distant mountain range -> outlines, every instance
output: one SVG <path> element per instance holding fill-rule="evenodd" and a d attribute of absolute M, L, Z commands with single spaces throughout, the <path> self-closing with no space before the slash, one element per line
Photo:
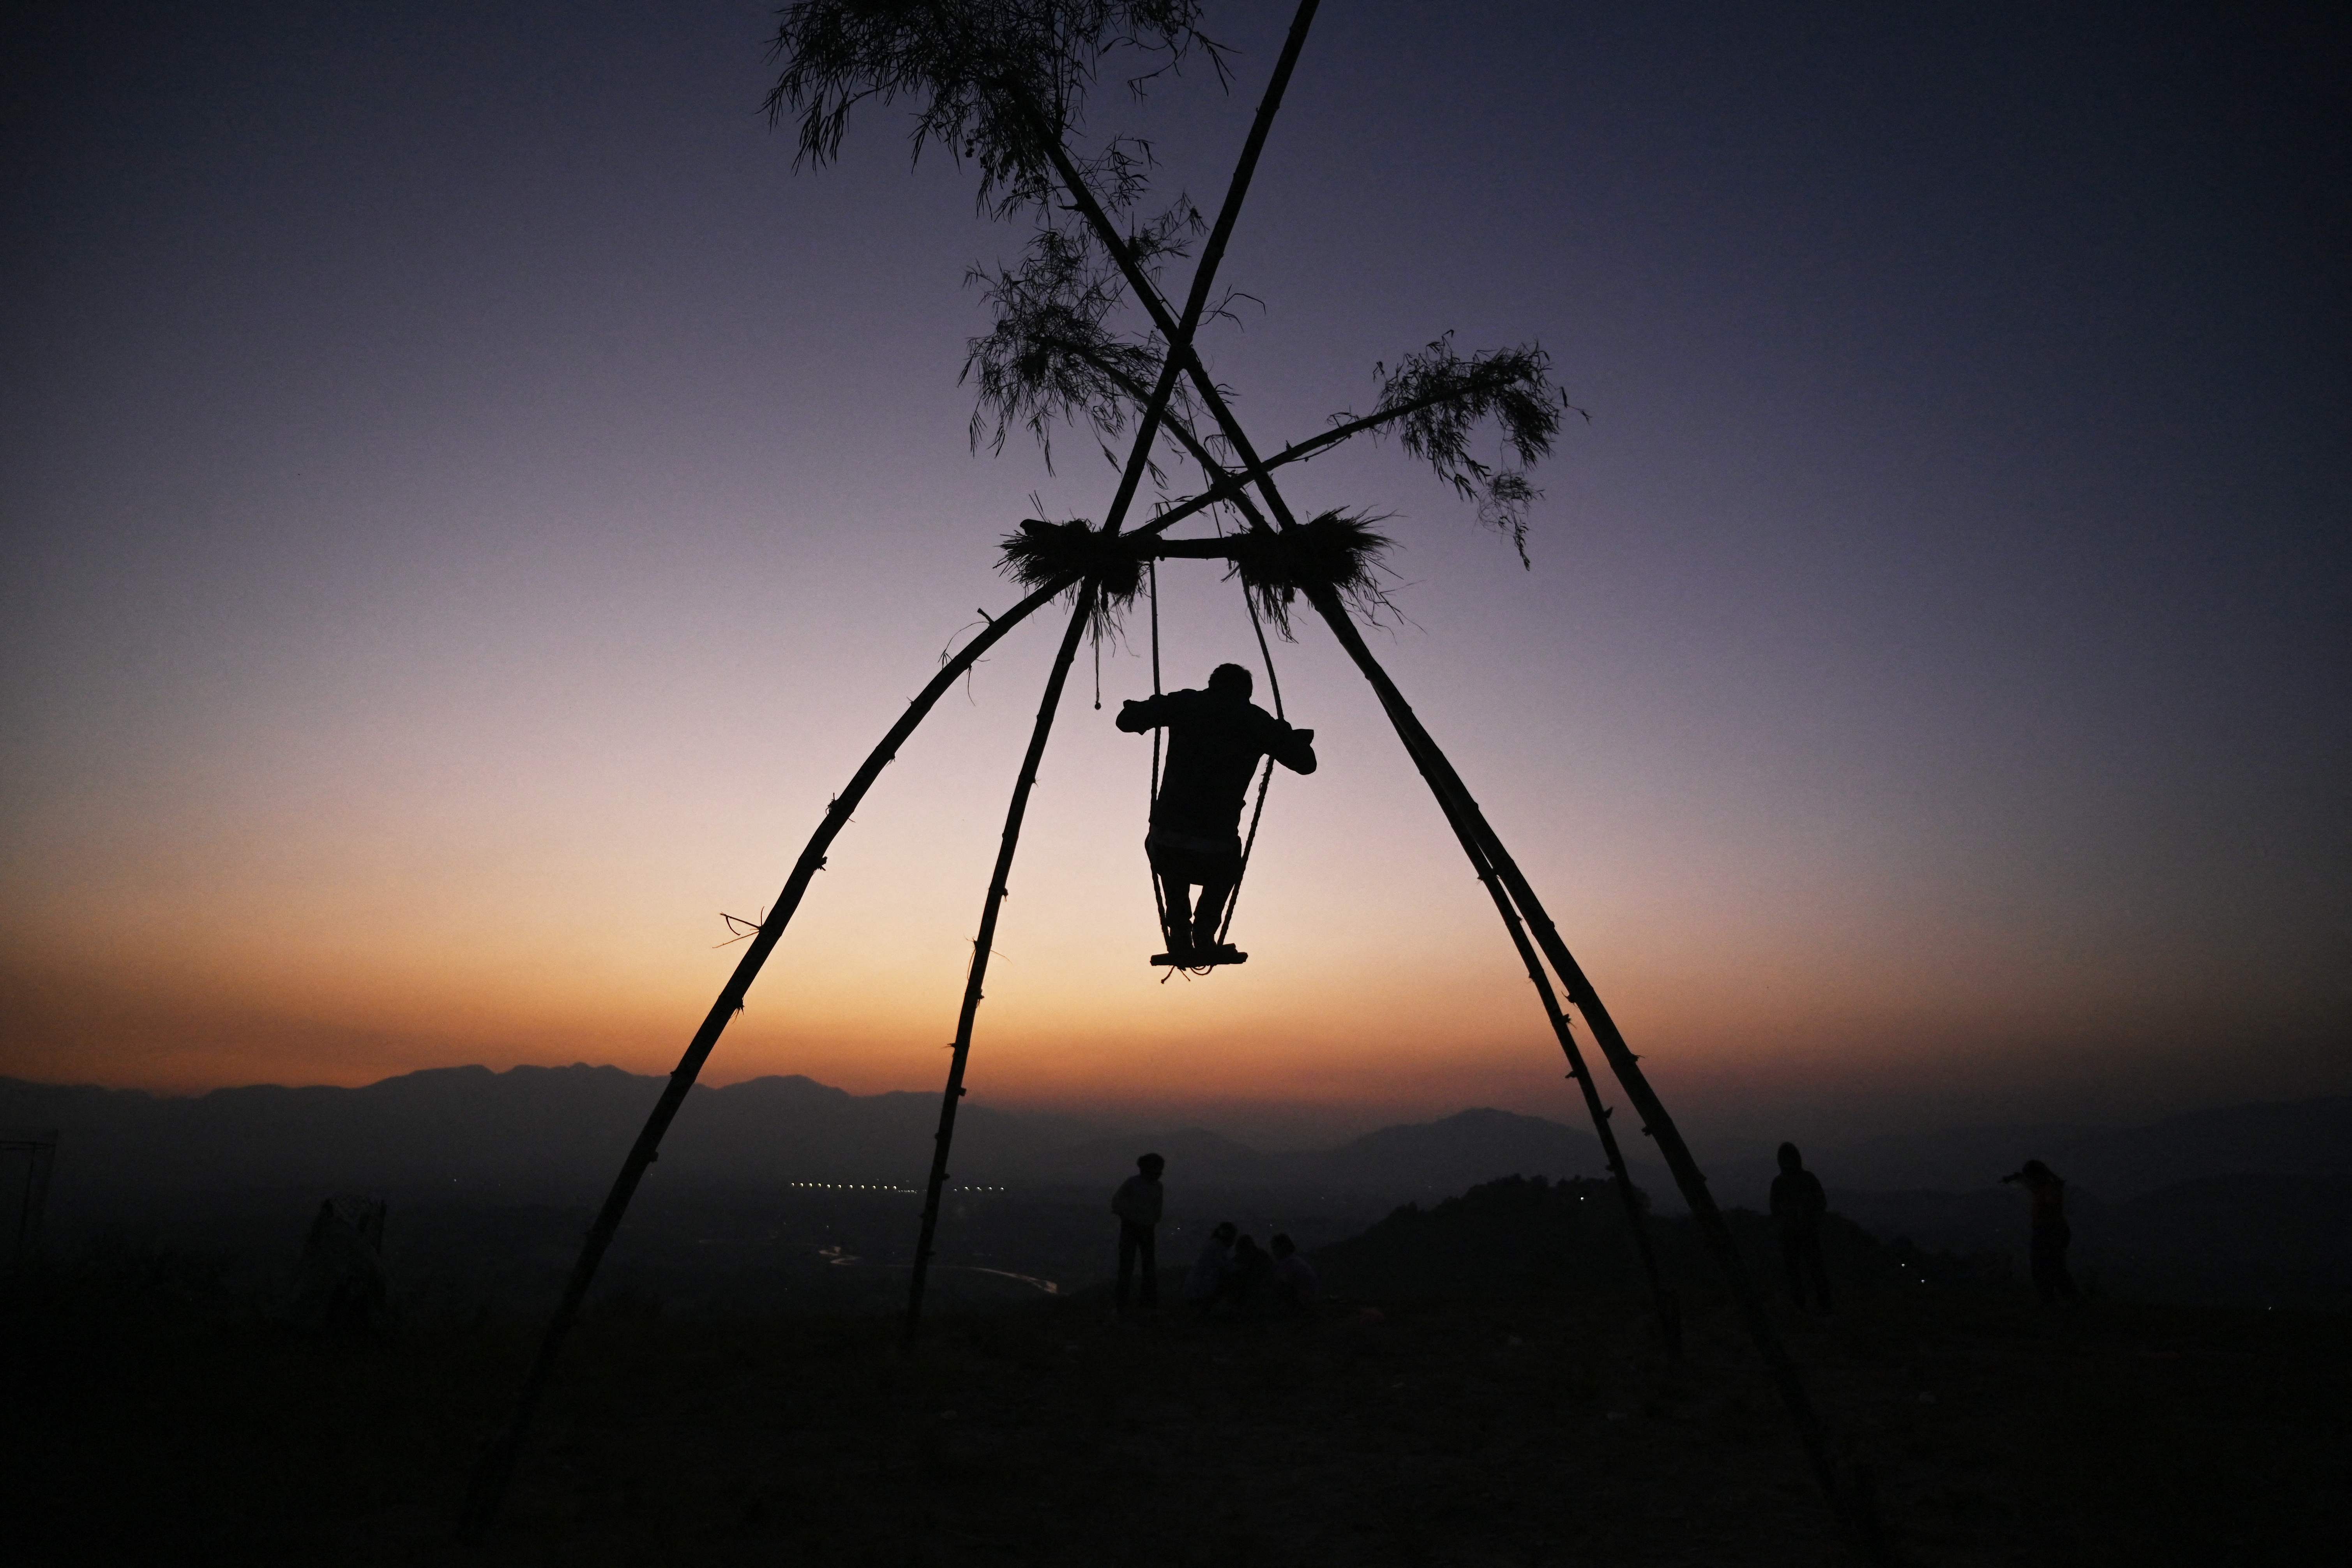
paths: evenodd
<path fill-rule="evenodd" d="M 575 1214 L 599 1201 L 665 1080 L 607 1068 L 425 1070 L 357 1089 L 250 1087 L 185 1098 L 0 1079 L 0 1128 L 55 1128 L 61 1134 L 47 1212 L 66 1228 L 238 1213 L 286 1230 L 326 1193 L 358 1189 L 392 1197 L 404 1215 L 537 1205 L 546 1215 Z M 1985 1127 L 1806 1148 L 1836 1210 L 1877 1237 L 1958 1254 L 2016 1254 L 2023 1243 L 2023 1203 L 1997 1179 L 2027 1157 L 2042 1158 L 2069 1180 L 2078 1261 L 2126 1290 L 2185 1298 L 2333 1305 L 2352 1299 L 2352 1096 L 2197 1112 L 2137 1129 Z M 1597 1140 L 1562 1123 L 1487 1109 L 1382 1129 L 1325 1151 L 1265 1152 L 1201 1127 L 1116 1135 L 1078 1119 L 965 1105 L 951 1164 L 960 1185 L 1002 1185 L 1023 1196 L 995 1220 L 971 1219 L 1002 1230 L 995 1266 L 1081 1277 L 1107 1194 L 1147 1147 L 1167 1157 L 1174 1213 L 1222 1212 L 1339 1237 L 1403 1204 L 1429 1205 L 1503 1177 L 1604 1175 Z M 929 1093 L 851 1094 L 798 1076 L 692 1090 L 645 1194 L 648 1202 L 700 1204 L 698 1237 L 719 1212 L 765 1213 L 764 1197 L 883 1202 L 898 1221 L 858 1226 L 865 1251 L 897 1237 L 904 1196 L 824 1192 L 824 1187 L 919 1187 L 926 1172 L 939 1100 Z M 1713 1193 L 1727 1207 L 1762 1208 L 1772 1169 L 1768 1149 L 1700 1148 Z M 1646 1140 L 1633 1136 L 1628 1152 L 1663 1216 L 1682 1207 Z M 0 1207 L 12 1212 L 22 1170 L 0 1167 Z M 547 1219 L 548 1234 L 566 1239 L 576 1220 Z M 1039 1238 L 1068 1231 L 1066 1258 Z M 570 1257 L 565 1239 L 549 1251 L 551 1270 Z"/>
<path fill-rule="evenodd" d="M 0 1125 L 57 1128 L 61 1134 L 52 1194 L 53 1212 L 80 1214 L 121 1205 L 299 1186 L 586 1203 L 602 1194 L 664 1082 L 606 1066 L 493 1070 L 478 1067 L 421 1071 L 358 1089 L 249 1087 L 184 1098 L 0 1079 Z M 1115 1137 L 1068 1117 L 998 1110 L 974 1102 L 960 1111 L 952 1169 L 960 1183 L 1111 1188 L 1148 1147 L 1168 1158 L 1171 1180 L 1196 1189 L 1311 1188 L 1388 1204 L 1444 1195 L 1500 1174 L 1601 1173 L 1595 1139 L 1555 1122 L 1492 1110 L 1473 1110 L 1431 1123 L 1386 1128 L 1329 1151 L 1266 1153 L 1200 1128 Z M 911 1091 L 857 1096 L 793 1075 L 693 1090 L 664 1144 L 658 1172 L 664 1186 L 774 1186 L 795 1183 L 919 1184 L 927 1171 L 939 1100 Z"/>

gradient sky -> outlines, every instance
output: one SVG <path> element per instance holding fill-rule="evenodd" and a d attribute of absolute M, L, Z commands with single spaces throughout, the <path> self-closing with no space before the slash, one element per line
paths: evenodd
<path fill-rule="evenodd" d="M 1310 40 L 1224 275 L 1265 302 L 1206 345 L 1263 446 L 1373 398 L 1372 366 L 1449 329 L 1466 348 L 1539 339 L 1584 410 L 1543 472 L 1531 570 L 1392 448 L 1353 450 L 1295 472 L 1295 502 L 1392 510 L 1402 623 L 1373 642 L 1480 796 L 1673 1104 L 1702 1126 L 1816 1135 L 1990 1119 L 2110 1119 L 2352 1085 L 2352 180 L 2341 7 L 1332 4 Z M 958 637 L 1013 597 L 990 563 L 1020 516 L 1099 515 L 1113 479 L 1086 442 L 973 458 L 956 372 L 983 314 L 962 273 L 1016 253 L 1022 234 L 975 220 L 967 173 L 934 155 L 909 172 L 900 113 L 866 113 L 839 167 L 805 174 L 759 114 L 770 13 L 755 4 L 131 5 L 88 0 L 20 10 L 5 42 L 5 730 L 0 1073 L 181 1089 L 257 1080 L 356 1083 L 427 1065 L 592 1060 L 666 1071 L 733 963 L 718 912 L 760 913 L 832 795 Z M 972 1092 L 994 1102 L 1202 1117 L 1271 1140 L 1487 1103 L 1572 1118 L 1550 1040 L 1492 913 L 1366 689 L 1318 626 L 1276 651 L 1293 718 L 1319 730 L 1320 774 L 1277 780 L 1235 931 L 1250 966 L 1162 986 L 1140 848 L 1147 749 L 1108 720 L 1150 683 L 1139 642 L 1081 668 L 1034 800 L 977 1040 Z M 713 1082 L 793 1070 L 858 1090 L 937 1087 L 997 827 L 1059 618 L 1045 616 L 991 658 L 885 773 L 711 1064 Z M 1211 15 L 1244 54 L 1233 99 L 1196 74 L 1102 114 L 1157 137 L 1169 184 L 1215 200 L 1288 7 L 1230 5 Z M 1171 684 L 1249 648 L 1236 590 L 1200 565 L 1164 575 Z"/>

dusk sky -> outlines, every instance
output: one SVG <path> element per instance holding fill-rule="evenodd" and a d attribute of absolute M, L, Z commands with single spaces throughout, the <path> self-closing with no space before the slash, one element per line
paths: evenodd
<path fill-rule="evenodd" d="M 1538 479 L 1531 567 L 1393 447 L 1363 445 L 1291 473 L 1293 504 L 1391 512 L 1399 622 L 1371 640 L 1510 844 L 1669 1102 L 1698 1128 L 1802 1138 L 1982 1121 L 2107 1120 L 2352 1088 L 2352 68 L 2341 6 L 1329 4 L 1309 40 L 1223 274 L 1256 300 L 1203 345 L 1262 447 L 1373 402 L 1376 365 L 1450 330 L 1465 350 L 1539 340 L 1580 409 Z M 1115 480 L 1086 437 L 973 456 L 958 370 L 986 315 L 964 272 L 1016 256 L 1025 233 L 974 216 L 971 174 L 935 151 L 909 170 L 905 107 L 861 112 L 838 166 L 807 173 L 760 112 L 773 15 L 758 4 L 131 5 L 89 0 L 26 8 L 6 26 L 5 334 L 0 1074 L 183 1090 L 257 1081 L 357 1084 L 429 1065 L 592 1062 L 667 1071 L 736 959 L 719 915 L 764 910 L 828 801 L 954 643 L 1018 595 L 992 569 L 997 539 L 1024 515 L 1099 517 Z M 974 1097 L 1300 1140 L 1485 1103 L 1577 1121 L 1557 1052 L 1496 919 L 1367 688 L 1318 623 L 1275 648 L 1291 717 L 1318 730 L 1319 773 L 1277 777 L 1234 932 L 1249 965 L 1162 984 L 1141 846 L 1149 746 L 1108 721 L 1150 684 L 1140 623 L 1073 678 L 1016 865 L 970 1074 Z M 989 863 L 1062 615 L 1045 613 L 943 703 L 862 806 L 705 1078 L 796 1072 L 858 1091 L 939 1088 Z M 1214 204 L 1289 16 L 1276 4 L 1213 6 L 1211 30 L 1241 50 L 1232 96 L 1194 70 L 1094 120 L 1155 138 L 1167 186 Z M 1202 563 L 1162 574 L 1169 684 L 1255 657 L 1237 589 Z"/>

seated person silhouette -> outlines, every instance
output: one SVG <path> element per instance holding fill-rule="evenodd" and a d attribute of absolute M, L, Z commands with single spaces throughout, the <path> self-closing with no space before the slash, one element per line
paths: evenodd
<path fill-rule="evenodd" d="M 1147 855 L 1162 889 L 1169 958 L 1183 966 L 1237 961 L 1240 955 L 1217 944 L 1218 927 L 1242 868 L 1239 821 L 1250 779 L 1261 756 L 1270 755 L 1295 773 L 1312 773 L 1317 768 L 1312 730 L 1297 729 L 1253 704 L 1251 672 L 1230 662 L 1213 670 L 1206 689 L 1187 689 L 1124 703 L 1115 723 L 1121 731 L 1141 734 L 1163 726 L 1169 732 L 1168 754 L 1146 839 Z"/>

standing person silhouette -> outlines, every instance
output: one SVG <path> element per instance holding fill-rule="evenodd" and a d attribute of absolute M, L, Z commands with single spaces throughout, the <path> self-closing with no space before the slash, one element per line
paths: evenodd
<path fill-rule="evenodd" d="M 1783 1142 L 1777 1152 L 1780 1172 L 1771 1184 L 1769 1197 L 1770 1216 L 1780 1243 L 1791 1299 L 1800 1310 L 1805 1310 L 1809 1293 L 1818 1297 L 1820 1313 L 1826 1317 L 1832 1310 L 1831 1294 L 1820 1238 L 1821 1223 L 1827 1210 L 1826 1194 L 1817 1176 L 1803 1167 L 1801 1152 L 1793 1142 Z"/>
<path fill-rule="evenodd" d="M 1131 1281 L 1139 1259 L 1141 1270 L 1140 1304 L 1149 1310 L 1157 1309 L 1156 1226 L 1163 1213 L 1164 1193 L 1160 1181 L 1166 1162 L 1157 1152 L 1146 1152 L 1137 1160 L 1138 1174 L 1126 1180 L 1114 1194 L 1110 1207 L 1120 1221 L 1115 1304 L 1117 1313 L 1123 1318 L 1128 1312 Z"/>
<path fill-rule="evenodd" d="M 2031 1203 L 2030 1252 L 2032 1278 L 2044 1307 L 2061 1299 L 2073 1303 L 2078 1297 L 2064 1258 L 2072 1237 L 2064 1209 L 2064 1181 L 2040 1160 L 2028 1159 L 2020 1170 L 2004 1176 L 2000 1181 L 2023 1185 Z"/>
<path fill-rule="evenodd" d="M 1216 932 L 1242 868 L 1239 821 L 1249 782 L 1260 758 L 1267 755 L 1302 775 L 1317 771 L 1312 730 L 1297 729 L 1252 703 L 1253 678 L 1246 668 L 1228 662 L 1213 670 L 1205 689 L 1188 689 L 1125 702 L 1114 723 L 1122 731 L 1140 734 L 1163 726 L 1169 732 L 1169 750 L 1145 844 L 1150 862 L 1162 887 L 1168 954 L 1181 963 L 1220 957 Z"/>

